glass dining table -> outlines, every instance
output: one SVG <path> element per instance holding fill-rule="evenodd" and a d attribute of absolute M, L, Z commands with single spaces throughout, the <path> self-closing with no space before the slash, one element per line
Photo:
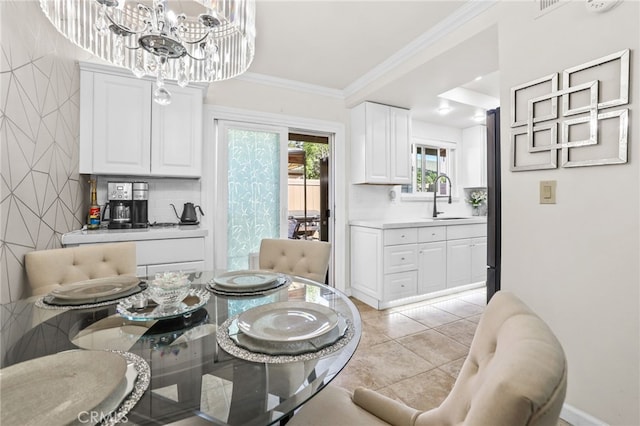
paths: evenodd
<path fill-rule="evenodd" d="M 149 386 L 136 404 L 126 415 L 127 424 L 137 425 L 196 424 L 240 425 L 265 425 L 283 423 L 303 404 L 326 386 L 346 365 L 356 350 L 361 334 L 361 320 L 357 309 L 347 296 L 332 287 L 292 276 L 289 284 L 266 294 L 235 296 L 208 291 L 209 297 L 205 304 L 187 315 L 165 319 L 131 320 L 116 312 L 116 304 L 80 309 L 44 309 L 36 296 L 0 306 L 0 316 L 2 324 L 0 355 L 1 369 L 29 360 L 76 349 L 126 351 L 144 359 L 150 367 Z M 348 325 L 348 333 L 343 335 L 343 342 L 334 349 L 283 357 L 258 353 L 251 357 L 243 356 L 221 345 L 221 333 L 231 334 L 228 323 L 250 309 L 279 302 L 307 302 L 334 310 Z M 191 274 L 192 289 L 205 289 L 220 272 L 205 271 Z"/>

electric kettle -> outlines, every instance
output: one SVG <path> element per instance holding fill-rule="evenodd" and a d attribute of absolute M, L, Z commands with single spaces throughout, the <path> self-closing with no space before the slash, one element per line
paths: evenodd
<path fill-rule="evenodd" d="M 192 203 L 188 202 L 184 204 L 182 214 L 179 216 L 176 209 L 174 204 L 170 204 L 172 207 L 176 215 L 180 220 L 181 224 L 198 224 L 198 219 L 196 211 L 196 207 L 199 210 L 201 215 L 204 216 L 204 213 L 199 205 L 195 205 Z"/>

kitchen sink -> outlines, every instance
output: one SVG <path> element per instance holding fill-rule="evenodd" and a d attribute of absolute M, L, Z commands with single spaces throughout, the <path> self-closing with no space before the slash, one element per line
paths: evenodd
<path fill-rule="evenodd" d="M 457 220 L 470 219 L 470 217 L 436 217 L 431 219 L 435 220 L 433 221 L 448 220 Z"/>

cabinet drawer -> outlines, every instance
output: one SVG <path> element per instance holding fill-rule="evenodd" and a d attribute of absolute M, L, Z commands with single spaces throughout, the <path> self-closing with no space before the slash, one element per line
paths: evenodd
<path fill-rule="evenodd" d="M 435 226 L 431 227 L 424 227 L 418 228 L 418 243 L 425 243 L 439 241 L 444 241 L 446 238 L 446 230 L 445 226 Z"/>
<path fill-rule="evenodd" d="M 200 261 L 204 260 L 204 238 L 181 238 L 177 239 L 151 240 L 142 240 L 136 242 L 137 265 L 147 265 L 162 264 L 184 262 Z"/>
<path fill-rule="evenodd" d="M 384 274 L 408 271 L 417 269 L 417 244 L 405 244 L 407 245 L 392 246 L 384 248 Z"/>
<path fill-rule="evenodd" d="M 390 229 L 384 230 L 384 245 L 386 246 L 402 244 L 412 244 L 417 242 L 417 236 L 418 236 L 416 228 L 399 228 L 397 229 Z"/>
<path fill-rule="evenodd" d="M 487 224 L 472 224 L 470 225 L 457 225 L 447 226 L 446 235 L 448 240 L 467 238 L 483 237 L 487 235 Z"/>
<path fill-rule="evenodd" d="M 386 274 L 384 278 L 384 286 L 383 297 L 384 301 L 389 301 L 417 295 L 417 271 L 409 271 L 411 272 L 406 272 L 391 274 Z"/>

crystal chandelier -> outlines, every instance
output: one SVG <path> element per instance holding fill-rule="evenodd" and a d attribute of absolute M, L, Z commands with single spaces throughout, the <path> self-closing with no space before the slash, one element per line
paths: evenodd
<path fill-rule="evenodd" d="M 255 0 L 88 0 L 40 0 L 40 6 L 48 18 L 59 31 L 72 42 L 98 57 L 115 65 L 129 68 L 138 79 L 146 75 L 155 77 L 154 100 L 160 104 L 165 105 L 171 102 L 171 95 L 165 86 L 165 79 L 175 80 L 182 88 L 191 82 L 212 82 L 232 78 L 245 72 L 253 60 L 255 43 Z M 191 12 L 202 12 L 196 15 Z"/>

